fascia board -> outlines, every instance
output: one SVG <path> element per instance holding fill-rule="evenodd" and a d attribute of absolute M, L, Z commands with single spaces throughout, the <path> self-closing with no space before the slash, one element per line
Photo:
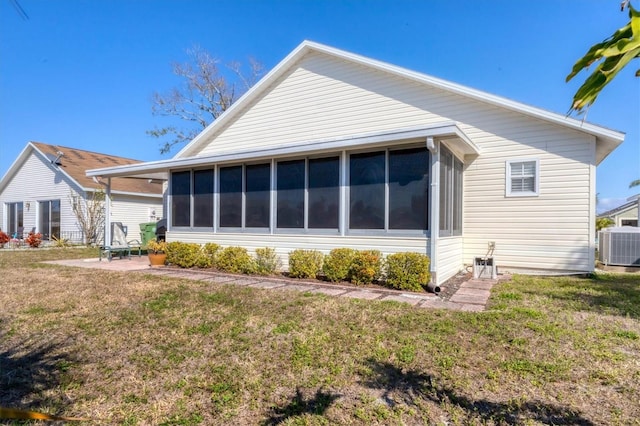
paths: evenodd
<path fill-rule="evenodd" d="M 176 154 L 174 158 L 183 158 L 191 155 L 200 144 L 211 138 L 219 128 L 224 127 L 247 104 L 262 93 L 263 89 L 269 86 L 308 52 L 313 50 L 369 67 L 420 83 L 425 84 L 489 104 L 521 113 L 536 118 L 590 134 L 604 142 L 606 147 L 604 155 L 596 160 L 599 163 L 624 140 L 625 134 L 620 132 L 518 102 L 485 92 L 376 60 L 310 41 L 305 40 L 267 74 L 224 113 L 199 134 L 186 146 Z"/>
<path fill-rule="evenodd" d="M 392 141 L 416 139 L 430 137 L 451 137 L 460 138 L 465 144 L 467 151 L 471 154 L 480 155 L 480 150 L 457 125 L 455 122 L 445 122 L 423 127 L 414 127 L 370 134 L 353 135 L 348 137 L 334 138 L 318 141 L 310 141 L 281 147 L 256 150 L 255 149 L 238 152 L 221 153 L 214 156 L 192 157 L 181 159 L 162 160 L 131 165 L 89 170 L 85 173 L 90 177 L 120 177 L 142 175 L 159 172 L 164 172 L 171 169 L 195 167 L 218 163 L 226 163 L 238 161 L 280 157 L 292 155 L 311 154 L 315 152 L 332 151 L 350 149 L 361 146 L 371 146 Z"/>
<path fill-rule="evenodd" d="M 370 67 L 421 83 L 430 85 L 437 88 L 518 112 L 534 117 L 579 130 L 606 139 L 617 140 L 620 144 L 624 139 L 624 133 L 555 113 L 475 89 L 397 66 L 312 42 L 307 42 L 307 45 L 317 50 Z"/>

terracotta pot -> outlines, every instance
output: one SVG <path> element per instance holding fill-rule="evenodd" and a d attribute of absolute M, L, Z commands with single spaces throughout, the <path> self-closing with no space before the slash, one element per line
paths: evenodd
<path fill-rule="evenodd" d="M 149 262 L 151 267 L 158 267 L 163 266 L 165 265 L 166 257 L 167 257 L 166 253 L 148 253 Z"/>

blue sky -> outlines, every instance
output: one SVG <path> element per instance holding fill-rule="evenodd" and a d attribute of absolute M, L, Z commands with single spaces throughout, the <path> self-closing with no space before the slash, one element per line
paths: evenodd
<path fill-rule="evenodd" d="M 180 83 L 171 73 L 170 63 L 186 61 L 185 50 L 197 44 L 224 62 L 254 57 L 270 70 L 304 39 L 317 42 L 428 74 L 562 114 L 567 112 L 573 94 L 586 75 L 568 84 L 563 81 L 577 59 L 594 43 L 602 40 L 628 21 L 627 14 L 619 11 L 620 0 L 540 0 L 529 2 L 506 0 L 341 1 L 153 0 L 69 0 L 63 1 L 17 0 L 29 17 L 23 20 L 11 0 L 0 0 L 0 173 L 2 177 L 28 141 L 32 140 L 119 155 L 147 161 L 171 157 L 159 153 L 160 143 L 144 132 L 164 122 L 151 114 L 151 96 L 154 91 L 163 92 Z M 586 117 L 588 121 L 627 133 L 625 142 L 597 168 L 597 191 L 600 197 L 599 211 L 616 206 L 639 191 L 627 188 L 631 180 L 640 178 L 640 79 L 632 77 L 640 62 L 634 64 L 605 89 Z M 632 1 L 639 9 L 640 1 Z"/>

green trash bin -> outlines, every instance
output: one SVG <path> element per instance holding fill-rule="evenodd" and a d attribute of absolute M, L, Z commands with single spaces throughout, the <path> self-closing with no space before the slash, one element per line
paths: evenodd
<path fill-rule="evenodd" d="M 148 242 L 156 238 L 156 222 L 149 222 L 147 223 L 143 223 L 139 224 L 140 228 L 140 232 L 142 249 L 146 249 L 146 246 Z"/>

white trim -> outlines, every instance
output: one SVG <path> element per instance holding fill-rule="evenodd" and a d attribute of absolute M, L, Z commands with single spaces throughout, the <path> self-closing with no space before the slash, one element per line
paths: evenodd
<path fill-rule="evenodd" d="M 302 156 L 331 151 L 353 150 L 361 147 L 367 149 L 376 145 L 385 145 L 391 142 L 400 142 L 412 140 L 423 140 L 428 137 L 449 138 L 455 138 L 461 141 L 459 148 L 466 154 L 477 156 L 481 154 L 480 148 L 463 132 L 455 122 L 449 121 L 426 126 L 396 129 L 391 131 L 351 135 L 352 136 L 312 141 L 302 141 L 294 145 L 265 149 L 252 149 L 240 151 L 233 151 L 211 156 L 180 158 L 89 170 L 85 173 L 90 177 L 97 176 L 107 177 L 144 176 L 177 168 L 187 168 L 216 163 L 227 163 L 248 161 L 260 161 L 274 158 L 298 155 Z"/>
<path fill-rule="evenodd" d="M 383 62 L 310 41 L 305 40 L 298 46 L 235 103 L 223 114 L 205 129 L 180 151 L 176 154 L 175 158 L 181 158 L 194 155 L 200 146 L 207 143 L 221 130 L 249 105 L 307 54 L 315 51 L 407 79 L 482 102 L 521 113 L 526 115 L 593 135 L 606 146 L 601 157 L 597 159 L 596 163 L 600 162 L 624 140 L 624 133 L 609 129 L 521 103 L 485 92 L 454 83 Z"/>
<path fill-rule="evenodd" d="M 539 186 L 540 178 L 539 160 L 537 159 L 526 158 L 522 159 L 514 159 L 506 160 L 505 165 L 505 197 L 535 197 L 539 196 L 540 190 Z M 533 176 L 534 180 L 534 191 L 520 191 L 516 192 L 512 191 L 512 174 L 511 167 L 513 163 L 534 163 L 535 175 Z"/>

